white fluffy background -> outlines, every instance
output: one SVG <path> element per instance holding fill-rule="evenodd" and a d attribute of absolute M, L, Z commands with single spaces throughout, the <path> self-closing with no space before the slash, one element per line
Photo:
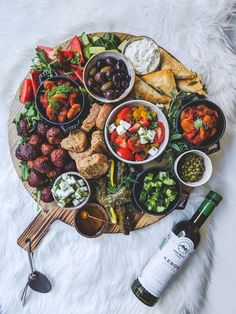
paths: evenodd
<path fill-rule="evenodd" d="M 66 313 L 95 314 L 163 313 L 167 314 L 192 313 L 223 313 L 232 314 L 236 312 L 236 304 L 233 300 L 234 280 L 227 278 L 236 275 L 234 268 L 236 254 L 231 251 L 236 244 L 233 209 L 233 186 L 236 173 L 234 163 L 236 143 L 232 122 L 230 129 L 222 142 L 223 150 L 218 154 L 212 157 L 214 165 L 214 175 L 207 186 L 194 192 L 187 208 L 184 212 L 176 211 L 160 222 L 143 230 L 131 233 L 129 237 L 121 235 L 105 235 L 97 239 L 89 240 L 79 236 L 73 228 L 59 222 L 55 223 L 35 254 L 36 268 L 48 275 L 53 285 L 51 293 L 45 295 L 29 292 L 27 305 L 23 308 L 20 302 L 20 296 L 29 271 L 29 267 L 26 254 L 16 244 L 16 239 L 34 217 L 36 205 L 23 188 L 12 166 L 8 148 L 7 127 L 9 107 L 19 83 L 29 69 L 34 52 L 34 47 L 39 44 L 53 46 L 83 31 L 120 31 L 152 36 L 162 46 L 166 48 L 193 70 L 201 73 L 208 88 L 210 98 L 219 104 L 233 122 L 234 108 L 236 96 L 236 58 L 225 32 L 231 30 L 231 18 L 234 12 L 235 1 L 223 0 L 136 1 L 90 0 L 45 1 L 2 0 L 0 14 L 0 52 L 1 68 L 0 101 L 1 105 L 0 158 L 1 171 L 0 182 L 0 202 L 1 206 L 0 227 L 0 312 L 10 314 L 27 313 L 62 314 Z M 163 237 L 175 222 L 190 216 L 210 188 L 219 191 L 226 198 L 208 225 L 206 234 L 196 253 L 166 292 L 159 304 L 153 308 L 146 307 L 133 296 L 129 286 L 155 251 Z M 209 300 L 204 311 L 202 306 L 207 295 Z M 207 294 L 210 279 L 212 283 Z M 225 262 L 224 256 L 230 256 Z"/>

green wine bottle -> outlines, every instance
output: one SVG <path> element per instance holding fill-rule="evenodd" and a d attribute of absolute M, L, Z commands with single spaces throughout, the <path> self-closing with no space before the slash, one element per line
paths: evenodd
<path fill-rule="evenodd" d="M 162 293 L 175 274 L 181 267 L 193 251 L 198 245 L 200 241 L 200 234 L 199 230 L 209 216 L 222 199 L 222 198 L 217 192 L 210 191 L 204 200 L 190 220 L 185 220 L 178 223 L 172 228 L 172 230 L 162 243 L 157 252 L 148 263 L 143 270 L 142 274 L 134 281 L 131 288 L 138 299 L 148 306 L 153 306 L 159 299 Z"/>

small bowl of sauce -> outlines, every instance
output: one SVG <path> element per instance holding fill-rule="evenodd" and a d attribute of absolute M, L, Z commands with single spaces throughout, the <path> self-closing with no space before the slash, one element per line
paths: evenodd
<path fill-rule="evenodd" d="M 99 236 L 103 234 L 105 231 L 108 225 L 108 215 L 106 211 L 101 205 L 94 203 L 87 203 L 84 207 L 80 208 L 77 212 L 74 219 L 75 224 L 75 228 L 79 234 L 89 238 L 94 238 Z"/>

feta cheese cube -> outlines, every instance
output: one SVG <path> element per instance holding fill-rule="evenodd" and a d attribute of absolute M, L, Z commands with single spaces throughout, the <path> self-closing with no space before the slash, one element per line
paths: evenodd
<path fill-rule="evenodd" d="M 121 120 L 120 123 L 121 127 L 122 125 L 124 129 L 127 130 L 131 127 L 131 124 L 128 122 L 124 120 Z"/>
<path fill-rule="evenodd" d="M 79 189 L 82 191 L 88 191 L 88 190 L 87 186 L 84 186 Z"/>
<path fill-rule="evenodd" d="M 146 130 L 142 127 L 140 127 L 137 132 L 138 132 L 139 135 L 143 135 L 146 134 Z"/>
<path fill-rule="evenodd" d="M 108 131 L 110 133 L 111 133 L 116 130 L 116 126 L 113 122 L 110 126 L 109 124 Z"/>
<path fill-rule="evenodd" d="M 118 126 L 117 126 L 116 130 L 119 136 L 120 135 L 124 133 L 126 133 L 126 132 L 125 128 L 121 125 L 120 125 Z"/>
<path fill-rule="evenodd" d="M 148 141 L 153 141 L 155 137 L 155 131 L 153 130 L 148 130 L 147 133 L 147 138 L 150 140 Z"/>
<path fill-rule="evenodd" d="M 76 181 L 74 177 L 73 176 L 69 176 L 67 180 L 65 181 L 69 184 L 67 185 L 72 185 L 76 183 Z"/>
<path fill-rule="evenodd" d="M 65 180 L 69 177 L 68 176 L 67 174 L 62 174 L 62 179 Z"/>
<path fill-rule="evenodd" d="M 148 142 L 148 137 L 147 139 L 146 135 L 141 135 L 140 138 L 140 143 L 143 144 L 149 143 Z"/>
<path fill-rule="evenodd" d="M 63 191 L 61 191 L 60 195 L 61 193 L 61 199 L 65 199 L 66 198 L 73 193 L 74 193 L 74 189 L 73 188 L 69 186 L 69 188 Z"/>
<path fill-rule="evenodd" d="M 153 147 L 147 152 L 152 156 L 155 156 L 158 152 L 160 150 L 155 147 Z"/>
<path fill-rule="evenodd" d="M 84 186 L 85 184 L 84 180 L 83 179 L 79 179 L 78 182 L 80 186 Z"/>
<path fill-rule="evenodd" d="M 59 185 L 60 189 L 63 191 L 69 188 L 69 186 L 67 182 L 68 181 L 61 181 Z"/>
<path fill-rule="evenodd" d="M 72 202 L 74 206 L 76 206 L 80 204 L 80 201 L 78 199 L 74 199 Z"/>

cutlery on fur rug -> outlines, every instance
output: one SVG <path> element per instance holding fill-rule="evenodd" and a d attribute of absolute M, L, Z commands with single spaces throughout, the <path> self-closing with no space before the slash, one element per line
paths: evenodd
<path fill-rule="evenodd" d="M 47 293 L 51 291 L 52 287 L 51 283 L 50 282 L 46 276 L 35 269 L 33 262 L 33 254 L 31 251 L 31 246 L 30 241 L 28 241 L 27 246 L 27 250 L 31 271 L 21 297 L 21 301 L 23 301 L 23 306 L 25 305 L 28 286 L 33 290 L 38 292 L 41 293 Z"/>

